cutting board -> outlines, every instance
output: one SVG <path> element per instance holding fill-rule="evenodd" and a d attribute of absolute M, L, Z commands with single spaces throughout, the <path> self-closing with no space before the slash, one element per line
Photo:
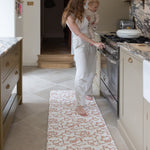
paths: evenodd
<path fill-rule="evenodd" d="M 130 44 L 130 46 L 132 46 L 134 48 L 144 52 L 150 52 L 150 46 L 149 46 L 146 44 Z"/>

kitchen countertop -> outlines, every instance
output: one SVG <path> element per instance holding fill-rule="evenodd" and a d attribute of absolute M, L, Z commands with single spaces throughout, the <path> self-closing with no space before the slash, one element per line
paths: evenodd
<path fill-rule="evenodd" d="M 7 37 L 9 38 L 6 37 L 2 38 L 1 36 L 0 38 L 0 56 L 4 54 L 14 45 L 21 40 L 22 40 L 22 37 Z"/>
<path fill-rule="evenodd" d="M 127 51 L 132 52 L 130 53 L 134 54 L 139 57 L 143 59 L 144 60 L 150 61 L 150 46 L 146 44 L 141 44 L 127 43 L 118 43 L 119 46 L 121 46 L 125 47 Z"/>

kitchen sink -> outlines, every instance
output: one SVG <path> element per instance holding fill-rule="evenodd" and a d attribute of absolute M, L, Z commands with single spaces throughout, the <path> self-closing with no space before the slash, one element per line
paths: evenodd
<path fill-rule="evenodd" d="M 143 63 L 143 94 L 145 99 L 150 103 L 150 61 L 144 60 Z"/>

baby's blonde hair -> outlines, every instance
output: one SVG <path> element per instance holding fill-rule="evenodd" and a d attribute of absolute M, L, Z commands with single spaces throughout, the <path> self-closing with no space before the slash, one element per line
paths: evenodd
<path fill-rule="evenodd" d="M 97 3 L 99 6 L 99 0 L 89 0 L 88 3 L 88 5 L 94 5 L 92 4 Z"/>

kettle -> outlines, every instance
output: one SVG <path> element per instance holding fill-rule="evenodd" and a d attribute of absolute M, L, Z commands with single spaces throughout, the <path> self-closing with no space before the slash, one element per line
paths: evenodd
<path fill-rule="evenodd" d="M 127 20 L 123 19 L 125 20 L 120 20 L 120 29 L 134 29 L 135 27 L 135 25 L 133 21 L 129 20 L 125 19 Z"/>

